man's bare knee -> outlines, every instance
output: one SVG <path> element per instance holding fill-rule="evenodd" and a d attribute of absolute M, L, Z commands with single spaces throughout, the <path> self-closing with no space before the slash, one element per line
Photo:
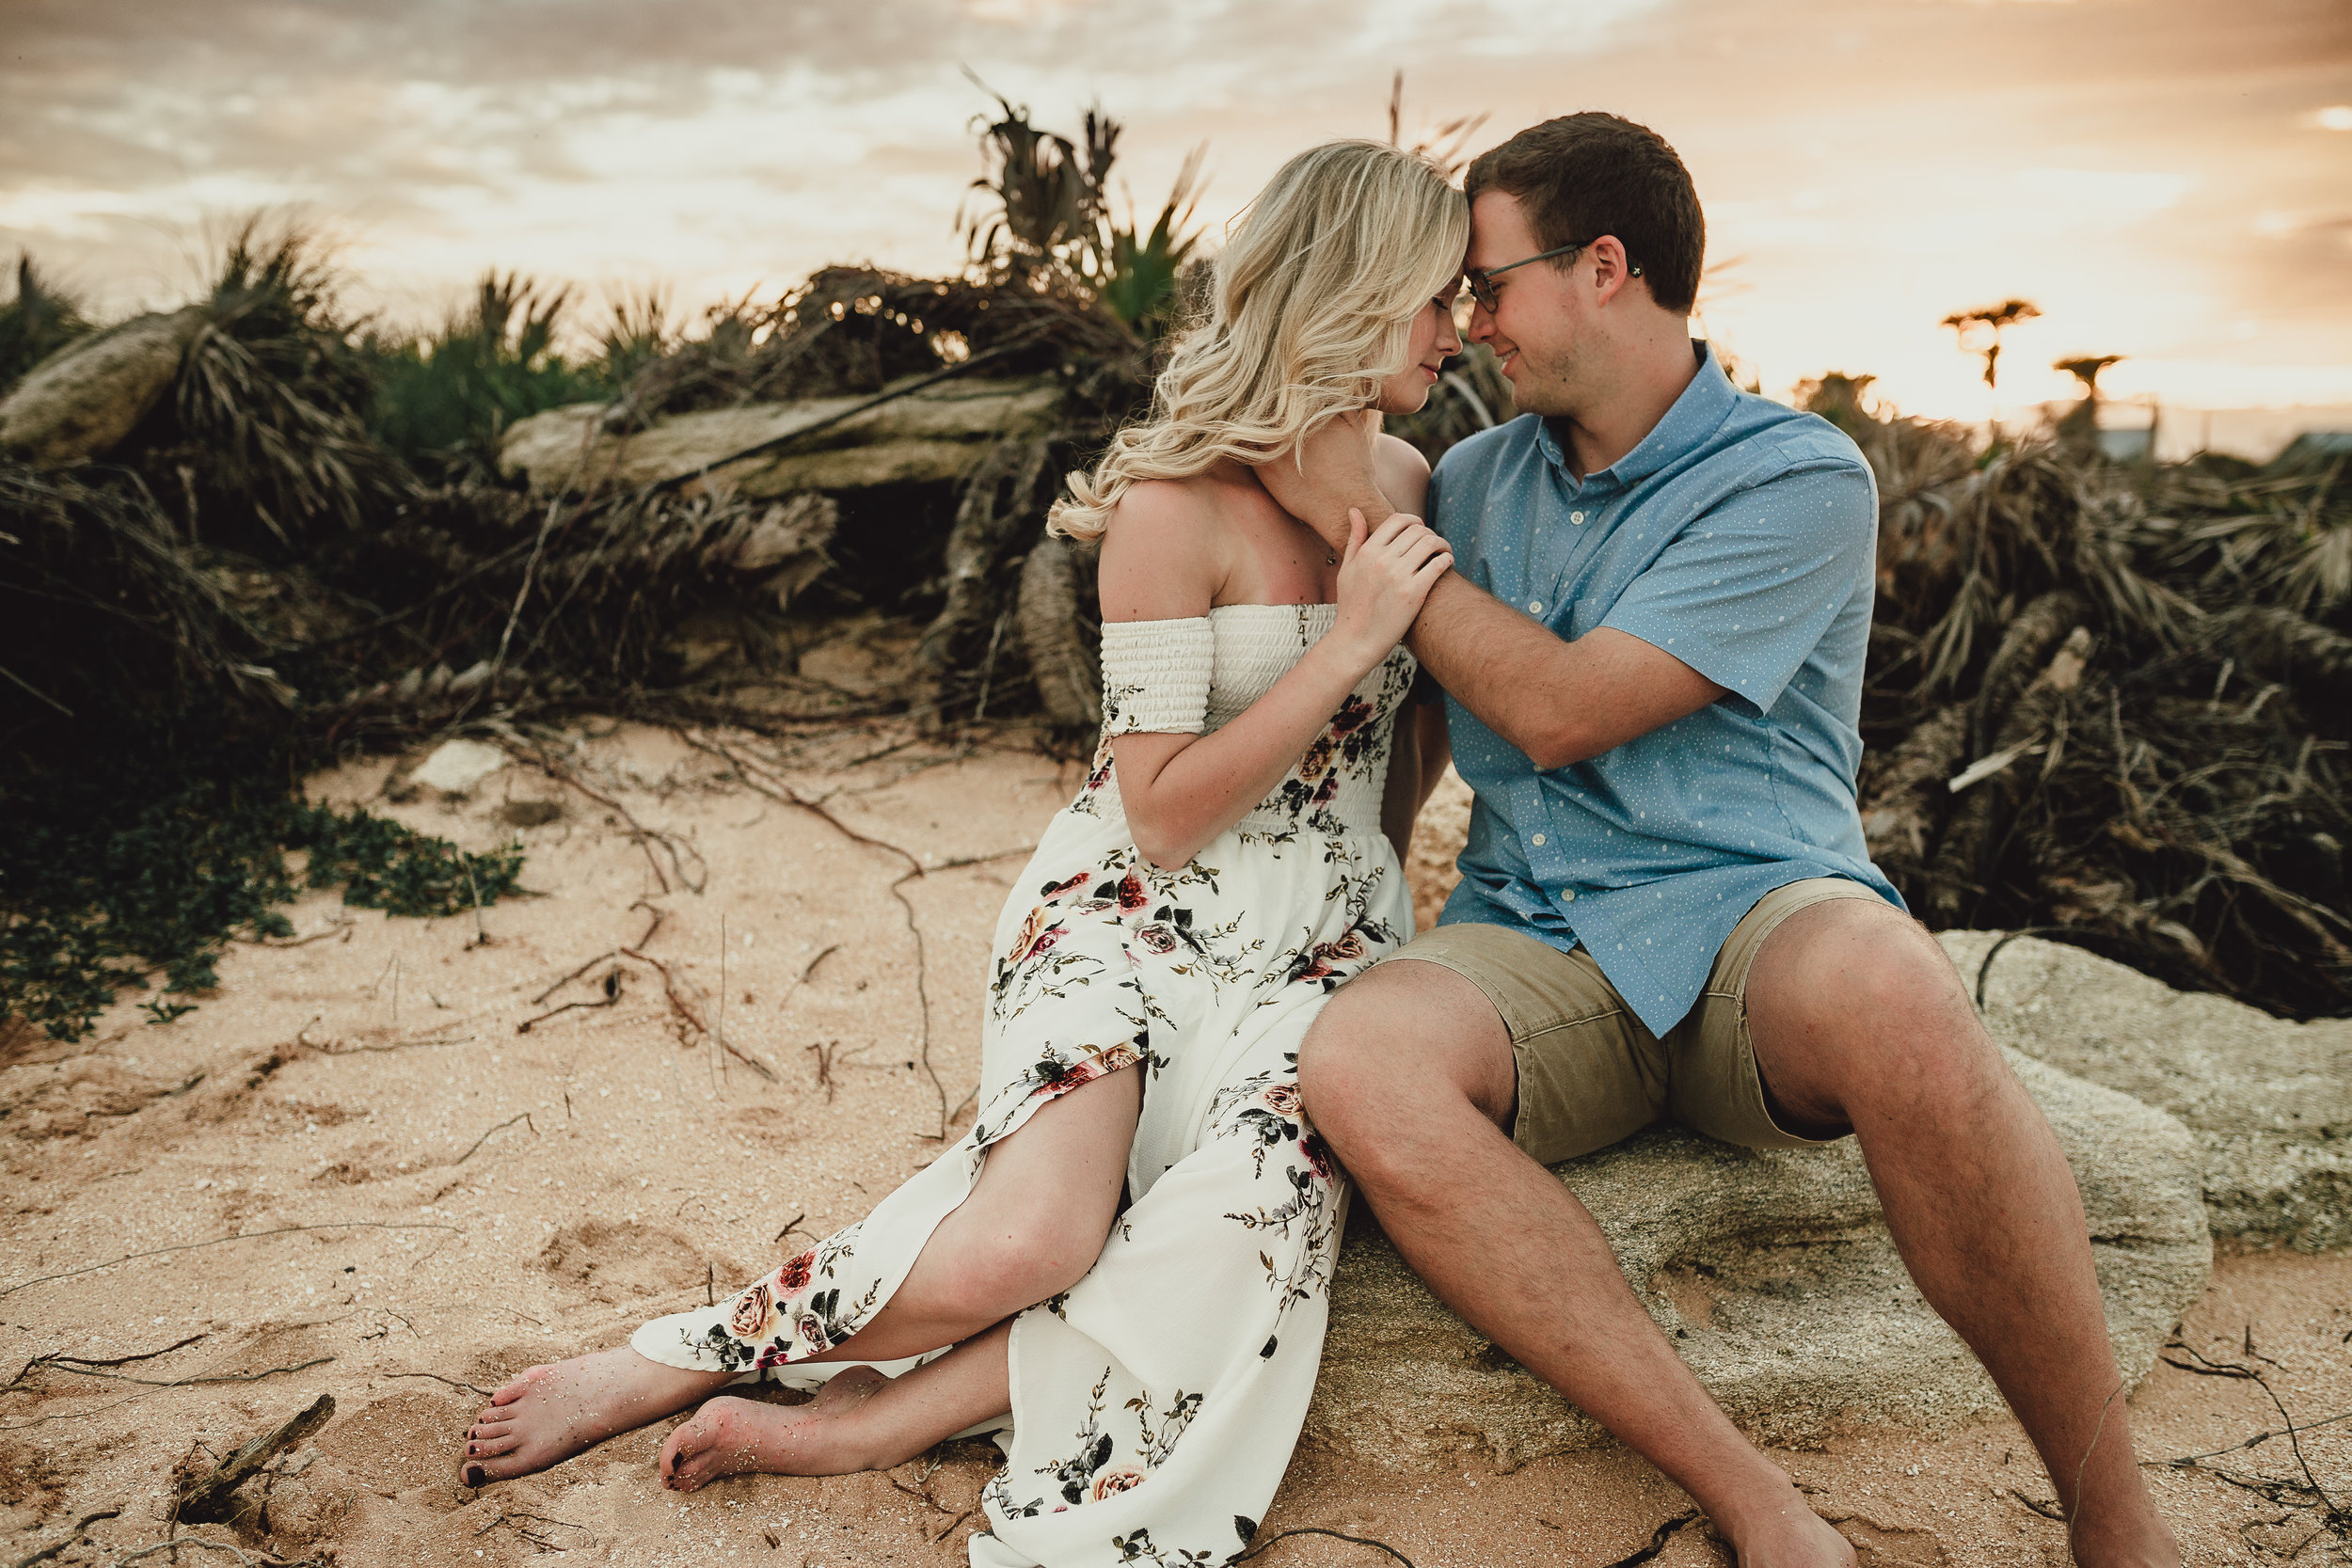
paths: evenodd
<path fill-rule="evenodd" d="M 1948 959 L 1924 928 L 1887 906 L 1857 900 L 1834 900 L 1798 911 L 1765 941 L 1747 982 L 1747 1013 L 1761 1072 L 1781 1105 L 1801 1117 L 1849 1124 L 1893 1101 L 1947 1106 L 1999 1086 L 2009 1075 Z"/>
<path fill-rule="evenodd" d="M 1396 1132 L 1399 1115 L 1424 1113 L 1435 1097 L 1458 1094 L 1492 1121 L 1507 1120 L 1516 1099 L 1516 1070 L 1507 1031 L 1479 988 L 1449 969 L 1407 958 L 1383 962 L 1334 993 L 1300 1048 L 1300 1080 L 1308 1115 L 1347 1159 L 1347 1147 Z"/>

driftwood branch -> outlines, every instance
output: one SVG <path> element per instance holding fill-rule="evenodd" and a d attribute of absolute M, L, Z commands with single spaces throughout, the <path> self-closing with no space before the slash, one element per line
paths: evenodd
<path fill-rule="evenodd" d="M 210 1473 L 191 1480 L 180 1492 L 174 1516 L 185 1523 L 220 1523 L 230 1518 L 231 1495 L 274 1457 L 308 1439 L 330 1419 L 336 1408 L 332 1394 L 324 1394 L 272 1432 L 251 1440 Z"/>

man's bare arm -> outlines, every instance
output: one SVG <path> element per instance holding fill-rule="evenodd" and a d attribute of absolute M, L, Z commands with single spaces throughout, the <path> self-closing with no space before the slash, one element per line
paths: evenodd
<path fill-rule="evenodd" d="M 1406 643 L 1442 687 L 1493 730 L 1547 770 L 1588 759 L 1701 708 L 1726 691 L 1675 657 L 1635 637 L 1603 627 L 1571 642 L 1486 594 L 1455 571 L 1435 584 Z M 1375 524 L 1395 510 L 1377 485 L 1370 439 L 1360 425 L 1340 419 L 1315 434 L 1291 457 L 1278 459 L 1258 469 L 1260 480 L 1279 503 L 1327 539 L 1346 539 L 1351 508 Z"/>
<path fill-rule="evenodd" d="M 1490 728 L 1547 770 L 1583 761 L 1696 711 L 1726 691 L 1681 660 L 1629 634 L 1602 626 L 1570 641 L 1503 604 L 1451 571 L 1434 586 L 1406 641 L 1436 680 Z"/>

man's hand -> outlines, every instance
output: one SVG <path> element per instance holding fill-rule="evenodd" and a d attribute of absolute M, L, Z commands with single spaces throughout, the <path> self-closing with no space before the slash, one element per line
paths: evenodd
<path fill-rule="evenodd" d="M 1350 537 L 1349 510 L 1359 511 L 1375 531 L 1395 510 L 1376 483 L 1372 443 L 1377 433 L 1377 415 L 1369 411 L 1333 418 L 1295 449 L 1253 469 L 1263 487 L 1285 511 L 1308 523 L 1336 552 L 1346 547 Z"/>

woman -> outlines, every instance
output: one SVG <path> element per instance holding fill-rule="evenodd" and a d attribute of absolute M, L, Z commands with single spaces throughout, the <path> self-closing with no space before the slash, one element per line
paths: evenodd
<path fill-rule="evenodd" d="M 1424 158 L 1363 141 L 1302 153 L 1277 174 L 1219 258 L 1212 315 L 1172 352 L 1149 419 L 1122 433 L 1051 520 L 1058 532 L 1102 542 L 1104 738 L 1081 793 L 1049 826 L 997 927 L 977 1120 L 965 1137 L 869 1213 L 722 1305 L 644 1323 L 627 1348 L 529 1370 L 497 1392 L 469 1434 L 465 1479 L 473 1485 L 542 1468 L 611 1435 L 707 1401 L 660 1452 L 664 1482 L 684 1491 L 739 1470 L 826 1474 L 895 1465 L 956 1433 L 998 1430 L 1008 1464 L 983 1494 L 990 1528 L 972 1538 L 974 1564 L 1223 1561 L 1245 1546 L 1286 1467 L 1316 1375 L 1344 1193 L 1336 1170 L 1299 1112 L 1294 1052 L 1327 991 L 1412 935 L 1399 855 L 1443 755 L 1392 726 L 1416 671 L 1398 642 L 1451 556 L 1410 515 L 1357 533 L 1343 560 L 1273 502 L 1254 475 L 1330 419 L 1419 409 L 1457 341 L 1451 309 L 1469 226 L 1463 198 Z M 1426 465 L 1400 441 L 1370 436 L 1385 487 L 1407 514 L 1420 504 Z M 760 1375 L 822 1391 L 801 1407 L 709 1395 Z"/>

